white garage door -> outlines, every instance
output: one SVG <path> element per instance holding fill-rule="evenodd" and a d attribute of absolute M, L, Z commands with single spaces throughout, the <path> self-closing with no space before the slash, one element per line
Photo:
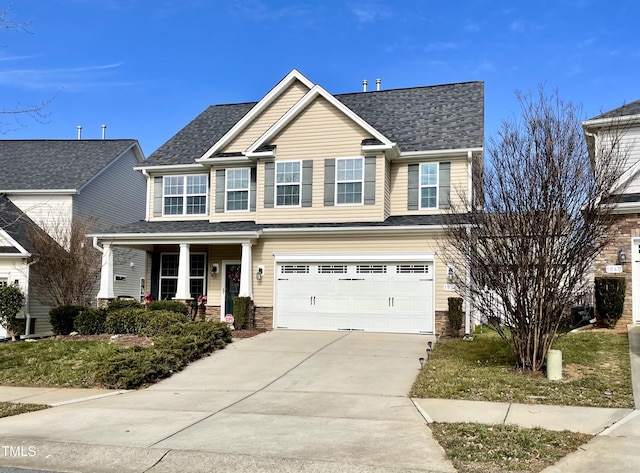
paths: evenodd
<path fill-rule="evenodd" d="M 276 286 L 276 324 L 278 328 L 317 330 L 360 330 L 378 332 L 419 333 L 434 333 L 433 292 L 433 262 L 399 263 L 364 262 L 352 263 L 285 263 L 277 265 Z"/>

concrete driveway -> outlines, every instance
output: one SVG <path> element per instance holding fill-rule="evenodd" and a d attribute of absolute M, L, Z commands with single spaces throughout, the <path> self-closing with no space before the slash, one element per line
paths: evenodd
<path fill-rule="evenodd" d="M 419 369 L 418 357 L 423 356 L 428 337 L 416 335 L 330 332 L 274 331 L 249 339 L 238 341 L 148 389 L 76 403 L 24 415 L 0 419 L 0 437 L 4 444 L 35 448 L 37 455 L 15 458 L 0 457 L 0 465 L 84 471 L 122 471 L 159 473 L 164 471 L 217 472 L 257 471 L 300 472 L 387 472 L 391 471 L 454 472 L 414 404 L 407 396 Z"/>

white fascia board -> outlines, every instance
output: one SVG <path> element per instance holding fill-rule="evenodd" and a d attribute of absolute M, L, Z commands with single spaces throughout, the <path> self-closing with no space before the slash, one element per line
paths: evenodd
<path fill-rule="evenodd" d="M 298 71 L 294 69 L 286 76 L 266 95 L 240 120 L 219 140 L 212 147 L 207 150 L 199 160 L 204 160 L 208 159 L 225 146 L 243 130 L 296 80 L 300 82 L 310 89 L 315 85 Z"/>
<path fill-rule="evenodd" d="M 55 195 L 74 195 L 78 193 L 78 189 L 14 189 L 4 190 L 0 189 L 0 193 L 20 195 L 48 195 L 46 194 Z"/>
<path fill-rule="evenodd" d="M 0 227 L 0 235 L 3 239 L 7 241 L 15 248 L 21 253 L 19 254 L 9 254 L 15 258 L 16 256 L 23 257 L 28 257 L 32 255 L 21 245 L 14 239 L 4 230 Z"/>
<path fill-rule="evenodd" d="M 484 148 L 480 147 L 475 148 L 462 148 L 452 149 L 432 150 L 401 152 L 398 159 L 414 159 L 425 158 L 432 159 L 435 157 L 463 157 L 467 159 L 469 152 L 482 152 Z"/>
<path fill-rule="evenodd" d="M 123 233 L 113 234 L 94 234 L 86 235 L 90 238 L 96 238 L 104 242 L 108 242 L 116 244 L 171 244 L 188 243 L 195 244 L 199 243 L 232 244 L 246 242 L 259 238 L 261 232 L 257 231 L 247 231 L 245 232 L 204 232 L 182 233 L 143 233 L 127 234 Z"/>
<path fill-rule="evenodd" d="M 209 159 L 201 158 L 197 158 L 196 162 L 205 164 L 209 165 L 224 164 L 241 164 L 245 165 L 250 164 L 254 162 L 253 156 L 241 155 L 243 156 L 238 156 L 218 157 Z"/>
<path fill-rule="evenodd" d="M 342 253 L 273 253 L 274 258 L 276 263 L 293 262 L 420 262 L 425 261 L 430 262 L 435 260 L 435 252 L 415 253 L 395 252 L 360 253 L 354 252 Z"/>
<path fill-rule="evenodd" d="M 391 146 L 393 143 L 387 138 L 324 89 L 320 85 L 316 85 L 308 92 L 275 123 L 257 140 L 247 149 L 247 153 L 252 153 L 261 146 L 265 144 L 283 129 L 309 105 L 316 97 L 322 97 L 362 128 L 385 145 Z"/>
<path fill-rule="evenodd" d="M 583 121 L 582 124 L 583 128 L 597 128 L 605 126 L 614 125 L 626 125 L 634 123 L 640 121 L 640 113 L 635 115 L 619 116 Z"/>
<path fill-rule="evenodd" d="M 262 159 L 275 159 L 276 156 L 274 151 L 273 150 L 271 151 L 270 151 L 246 153 L 247 157 L 248 157 L 255 160 Z"/>
<path fill-rule="evenodd" d="M 616 204 L 613 208 L 613 214 L 617 214 L 640 213 L 640 202 L 630 202 L 626 203 L 620 203 Z"/>
<path fill-rule="evenodd" d="M 184 171 L 188 172 L 196 170 L 206 170 L 206 167 L 201 164 L 194 163 L 196 164 L 186 164 L 168 165 L 146 166 L 137 166 L 132 169 L 139 171 L 145 171 L 149 173 L 163 172 L 167 171 L 174 172 L 179 172 Z"/>
<path fill-rule="evenodd" d="M 321 235 L 326 234 L 334 234 L 347 235 L 368 233 L 385 234 L 383 233 L 393 234 L 441 232 L 446 228 L 444 225 L 435 225 L 425 226 L 414 225 L 410 226 L 372 226 L 344 227 L 314 227 L 292 228 L 264 228 L 262 231 L 264 238 L 270 235 L 279 236 L 307 234 Z"/>

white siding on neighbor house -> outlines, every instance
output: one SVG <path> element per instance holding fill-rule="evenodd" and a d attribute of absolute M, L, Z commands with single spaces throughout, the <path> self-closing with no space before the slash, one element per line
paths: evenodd
<path fill-rule="evenodd" d="M 236 137 L 221 151 L 226 152 L 233 152 L 244 151 L 251 145 L 296 103 L 309 91 L 309 88 L 297 80 L 285 91 L 277 98 Z"/>
<path fill-rule="evenodd" d="M 70 228 L 73 209 L 73 195 L 61 195 L 31 194 L 27 195 L 6 193 L 11 201 L 35 223 L 42 228 L 51 236 L 59 242 L 66 235 Z"/>
<path fill-rule="evenodd" d="M 640 126 L 637 126 L 628 130 L 621 139 L 621 149 L 625 157 L 624 168 L 625 170 L 637 164 L 640 160 Z M 640 193 L 640 173 L 637 173 L 632 179 L 624 190 L 625 193 Z"/>
<path fill-rule="evenodd" d="M 392 162 L 390 176 L 391 183 L 390 200 L 390 215 L 395 216 L 399 215 L 420 214 L 439 214 L 447 211 L 440 209 L 412 210 L 408 210 L 408 167 L 409 161 Z M 461 191 L 463 196 L 468 194 L 468 170 L 466 158 L 453 158 L 445 157 L 437 158 L 433 158 L 411 161 L 411 163 L 446 162 L 451 163 L 450 188 L 451 203 L 454 207 L 461 204 Z"/>
<path fill-rule="evenodd" d="M 20 257 L 2 257 L 0 260 L 0 279 L 7 280 L 7 284 L 14 284 L 17 280 L 19 286 L 26 295 L 28 303 L 27 312 L 31 314 L 31 299 L 33 298 L 33 294 L 29 294 L 27 282 L 27 270 L 26 261 Z M 6 331 L 0 326 L 0 338 L 2 338 L 6 335 Z M 26 315 L 23 311 L 18 318 L 22 318 Z"/>

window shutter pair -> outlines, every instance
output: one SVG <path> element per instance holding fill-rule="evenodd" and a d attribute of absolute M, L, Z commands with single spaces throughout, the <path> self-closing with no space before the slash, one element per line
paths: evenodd
<path fill-rule="evenodd" d="M 215 208 L 215 213 L 221 213 L 225 212 L 225 201 L 226 169 L 217 169 L 216 174 Z M 249 211 L 256 211 L 256 168 L 250 168 L 249 202 Z"/>
<path fill-rule="evenodd" d="M 312 188 L 313 166 L 313 160 L 303 160 L 301 168 L 302 175 L 301 180 L 300 198 L 302 207 L 311 207 L 312 203 Z M 275 181 L 275 162 L 265 162 L 265 169 L 264 194 L 264 208 L 274 208 Z"/>
<path fill-rule="evenodd" d="M 363 201 L 365 205 L 371 205 L 375 204 L 375 188 L 376 166 L 376 157 L 364 157 L 364 178 Z M 325 159 L 324 199 L 324 206 L 335 206 L 335 159 Z"/>
<path fill-rule="evenodd" d="M 418 210 L 420 198 L 420 164 L 408 164 L 408 210 Z M 450 208 L 450 162 L 444 163 L 439 163 L 439 174 L 438 178 L 439 182 L 439 186 L 438 191 L 439 197 L 438 208 L 443 209 Z"/>

